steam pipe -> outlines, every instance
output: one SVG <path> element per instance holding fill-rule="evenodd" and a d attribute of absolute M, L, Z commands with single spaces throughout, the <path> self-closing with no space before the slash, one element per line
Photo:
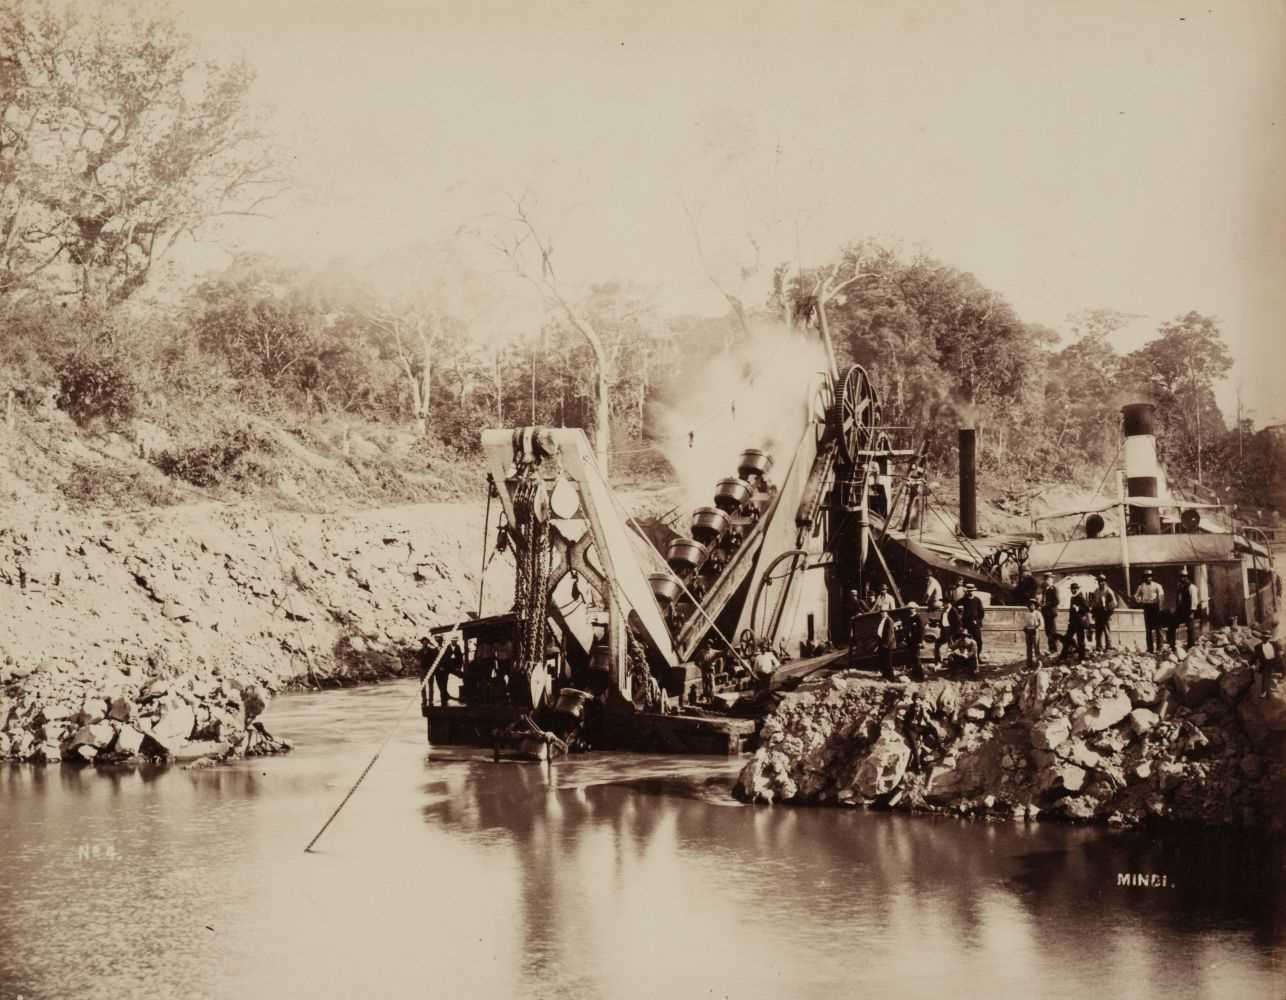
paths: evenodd
<path fill-rule="evenodd" d="M 961 533 L 969 539 L 977 538 L 976 453 L 976 430 L 972 428 L 960 428 L 959 433 L 959 521 Z"/>

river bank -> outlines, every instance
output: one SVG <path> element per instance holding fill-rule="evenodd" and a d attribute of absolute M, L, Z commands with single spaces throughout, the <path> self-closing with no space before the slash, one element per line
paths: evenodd
<path fill-rule="evenodd" d="M 287 749 L 287 742 L 271 738 L 260 717 L 271 696 L 286 689 L 338 686 L 402 676 L 412 671 L 419 637 L 434 625 L 457 620 L 478 602 L 483 509 L 478 504 L 438 503 L 327 515 L 269 511 L 216 504 L 163 508 L 134 514 L 14 513 L 0 530 L 0 760 L 112 762 L 136 758 L 215 759 Z M 485 580 L 496 602 L 506 603 L 512 591 L 511 571 L 504 557 L 492 561 Z"/>
<path fill-rule="evenodd" d="M 1265 689 L 1251 666 L 1259 635 L 1243 627 L 1203 636 L 1194 650 L 1160 655 L 1126 652 L 1093 656 L 1079 665 L 1044 665 L 1032 672 L 981 680 L 886 684 L 855 673 L 836 675 L 786 697 L 762 727 L 759 747 L 740 775 L 734 793 L 745 802 L 819 804 L 1031 819 L 1039 816 L 1133 827 L 1156 821 L 1280 830 L 1286 796 L 1286 680 L 1279 675 Z"/>

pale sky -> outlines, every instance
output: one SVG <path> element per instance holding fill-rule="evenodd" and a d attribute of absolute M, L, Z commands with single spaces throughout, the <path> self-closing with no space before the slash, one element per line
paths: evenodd
<path fill-rule="evenodd" d="M 706 277 L 683 205 L 693 211 L 711 269 L 731 285 L 755 238 L 766 258 L 821 262 L 846 240 L 879 235 L 925 249 L 1006 295 L 1024 319 L 1061 328 L 1068 313 L 1100 305 L 1144 316 L 1116 341 L 1125 352 L 1147 340 L 1159 322 L 1191 309 L 1218 316 L 1238 363 L 1219 398 L 1231 419 L 1237 387 L 1259 423 L 1286 420 L 1286 170 L 1286 0 L 1248 0 L 1216 6 L 1142 0 L 1059 2 L 727 2 L 381 0 L 180 0 L 183 21 L 208 55 L 244 55 L 260 71 L 258 97 L 272 104 L 302 184 L 272 220 L 236 234 L 244 245 L 319 263 L 337 254 L 372 255 L 415 239 L 436 239 L 506 208 L 505 193 L 526 193 L 555 245 L 555 264 L 569 285 L 620 277 L 658 285 L 667 308 L 717 313 L 724 307 Z"/>

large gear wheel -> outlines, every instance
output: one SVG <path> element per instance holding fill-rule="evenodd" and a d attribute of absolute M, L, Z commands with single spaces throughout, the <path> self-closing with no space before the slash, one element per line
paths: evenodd
<path fill-rule="evenodd" d="M 852 465 L 857 464 L 860 452 L 872 448 L 879 421 L 879 411 L 877 394 L 865 370 L 859 365 L 853 365 L 843 374 L 827 419 L 829 431 L 838 444 L 839 456 L 843 464 Z"/>

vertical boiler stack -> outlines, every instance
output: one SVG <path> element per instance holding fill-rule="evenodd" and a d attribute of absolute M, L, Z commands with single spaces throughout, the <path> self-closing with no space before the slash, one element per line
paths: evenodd
<path fill-rule="evenodd" d="M 960 428 L 959 433 L 959 520 L 961 534 L 968 538 L 977 538 L 976 455 L 976 431 L 972 428 Z"/>
<path fill-rule="evenodd" d="M 1154 428 L 1155 406 L 1150 403 L 1135 403 L 1122 406 L 1126 497 L 1157 498 L 1160 473 L 1156 452 Z M 1128 512 L 1130 530 L 1137 534 L 1159 534 L 1161 530 L 1160 511 L 1154 507 L 1131 507 Z"/>

